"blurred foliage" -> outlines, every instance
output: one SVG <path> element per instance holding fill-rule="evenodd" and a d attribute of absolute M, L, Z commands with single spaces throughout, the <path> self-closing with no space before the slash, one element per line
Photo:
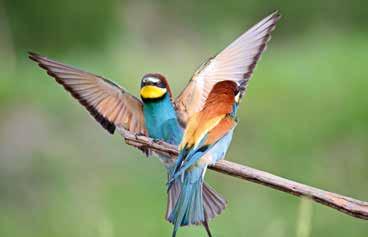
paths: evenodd
<path fill-rule="evenodd" d="M 52 1 L 40 0 L 27 1 L 1 0 L 9 21 L 12 35 L 17 49 L 38 49 L 58 51 L 69 50 L 73 48 L 86 48 L 99 47 L 112 37 L 116 37 L 118 31 L 127 38 L 131 37 L 131 33 L 120 20 L 127 17 L 136 18 L 133 22 L 147 19 L 157 18 L 164 19 L 158 23 L 167 25 L 166 30 L 175 31 L 177 27 L 190 27 L 194 31 L 200 31 L 213 36 L 229 27 L 245 27 L 244 23 L 254 22 L 274 10 L 279 9 L 286 19 L 284 23 L 287 27 L 281 30 L 284 38 L 291 34 L 295 35 L 307 31 L 312 28 L 319 28 L 323 27 L 344 29 L 348 31 L 361 30 L 366 28 L 366 15 L 368 7 L 368 2 L 359 0 L 344 1 L 340 0 L 331 0 L 321 1 L 317 0 L 303 1 L 282 0 L 260 1 L 239 0 L 219 1 L 197 1 L 193 0 L 183 1 L 170 1 L 164 0 L 154 1 L 129 1 L 107 0 L 103 1 L 75 0 Z M 159 31 L 153 32 L 149 37 L 157 37 L 163 33 Z"/>
<path fill-rule="evenodd" d="M 283 15 L 267 51 L 258 65 L 240 110 L 240 120 L 227 159 L 235 161 L 325 189 L 366 200 L 368 196 L 366 187 L 368 160 L 368 115 L 367 106 L 368 68 L 364 65 L 368 60 L 368 35 L 364 28 L 364 13 L 367 3 L 355 0 L 350 2 L 326 1 L 200 1 L 158 1 L 154 2 L 86 1 L 6 1 L 0 2 L 0 177 L 0 236 L 44 237 L 87 236 L 109 237 L 120 236 L 169 236 L 172 228 L 163 218 L 166 198 L 164 170 L 156 159 L 146 159 L 139 152 L 123 143 L 118 135 L 110 136 L 58 85 L 26 57 L 25 50 L 35 50 L 58 60 L 112 79 L 137 95 L 141 76 L 146 72 L 159 71 L 167 76 L 176 95 L 184 87 L 192 73 L 201 62 L 228 44 L 235 37 L 274 9 L 280 9 Z M 229 208 L 211 223 L 215 236 L 270 236 L 275 237 L 296 236 L 303 227 L 310 236 L 368 236 L 367 221 L 358 220 L 317 204 L 308 205 L 307 211 L 296 197 L 209 171 L 205 179 L 229 200 Z M 180 229 L 179 236 L 206 236 L 202 227 Z"/>
<path fill-rule="evenodd" d="M 113 32 L 117 27 L 118 20 L 116 15 L 117 13 L 117 0 L 92 1 L 86 0 L 79 0 L 47 1 L 43 0 L 21 1 L 5 0 L 4 5 L 9 22 L 13 39 L 17 48 L 26 49 L 39 48 L 58 51 L 72 46 L 77 48 L 81 47 L 88 48 L 98 46 L 107 41 Z"/>

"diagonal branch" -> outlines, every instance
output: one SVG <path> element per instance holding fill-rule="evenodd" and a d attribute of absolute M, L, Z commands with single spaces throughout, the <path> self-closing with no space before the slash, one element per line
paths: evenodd
<path fill-rule="evenodd" d="M 209 169 L 225 174 L 236 177 L 276 189 L 300 197 L 304 197 L 327 206 L 354 217 L 362 219 L 368 220 L 368 202 L 358 200 L 338 194 L 326 191 L 293 181 L 265 172 L 229 161 L 221 160 L 214 165 L 209 167 Z M 118 129 L 123 135 L 127 144 L 137 147 L 142 147 L 149 148 L 161 154 L 165 154 L 175 159 L 178 154 L 177 146 L 160 141 L 155 141 L 149 137 L 137 135 L 128 131 L 122 129 Z"/>

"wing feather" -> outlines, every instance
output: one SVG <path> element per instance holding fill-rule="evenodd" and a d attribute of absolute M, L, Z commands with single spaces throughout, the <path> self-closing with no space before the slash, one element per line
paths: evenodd
<path fill-rule="evenodd" d="M 242 79 L 246 79 L 245 84 L 243 81 L 242 96 L 245 92 L 247 82 L 250 78 L 259 59 L 267 44 L 271 37 L 271 33 L 280 17 L 279 13 L 276 11 L 255 25 L 239 37 L 217 55 L 201 66 L 193 76 L 186 88 L 182 92 L 175 101 L 175 107 L 177 111 L 178 117 L 183 126 L 187 124 L 189 117 L 201 110 L 210 91 L 217 82 L 225 80 L 231 80 L 240 83 Z"/>
<path fill-rule="evenodd" d="M 56 81 L 60 84 L 89 111 L 89 112 L 105 129 L 111 133 L 114 133 L 116 127 L 121 127 L 135 133 L 140 133 L 147 134 L 145 129 L 142 103 L 140 100 L 128 93 L 122 88 L 110 81 L 99 76 L 63 64 L 31 52 L 29 57 L 38 63 L 40 67 L 45 69 L 50 76 L 54 77 Z"/>
<path fill-rule="evenodd" d="M 208 132 L 207 138 L 204 144 L 208 145 L 213 144 L 214 144 L 227 134 L 235 125 L 236 127 L 236 121 L 232 118 L 229 116 L 227 116 L 221 120 L 215 127 Z"/>

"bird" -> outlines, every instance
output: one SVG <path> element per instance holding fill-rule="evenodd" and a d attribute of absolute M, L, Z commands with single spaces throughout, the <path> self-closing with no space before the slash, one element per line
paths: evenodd
<path fill-rule="evenodd" d="M 175 237 L 179 227 L 188 225 L 204 223 L 206 213 L 204 201 L 207 198 L 203 196 L 202 187 L 203 181 L 207 167 L 221 159 L 225 156 L 231 142 L 234 130 L 237 124 L 236 115 L 244 86 L 245 81 L 239 81 L 239 83 L 232 81 L 222 81 L 215 84 L 208 97 L 202 109 L 193 115 L 189 120 L 179 147 L 179 154 L 172 172 L 169 179 L 168 188 L 170 190 L 174 181 L 180 180 L 182 184 L 180 195 L 170 216 L 169 220 L 174 226 L 172 237 Z M 208 228 L 208 235 L 212 236 Z"/>
<path fill-rule="evenodd" d="M 211 90 L 216 83 L 227 80 L 238 82 L 242 81 L 245 88 L 261 55 L 264 51 L 277 22 L 281 16 L 277 10 L 266 17 L 237 38 L 224 49 L 201 65 L 193 75 L 186 86 L 178 96 L 174 99 L 167 78 L 159 73 L 147 73 L 141 78 L 140 98 L 133 95 L 125 89 L 112 81 L 103 77 L 57 61 L 33 52 L 29 52 L 29 58 L 34 61 L 69 92 L 90 114 L 99 124 L 111 134 L 126 130 L 132 133 L 144 135 L 173 144 L 178 145 L 182 139 L 184 129 L 187 125 L 190 116 L 202 109 Z M 222 212 L 225 208 L 227 203 L 225 199 L 206 184 L 203 184 L 203 193 L 206 217 L 203 224 L 208 231 L 207 222 Z M 182 183 L 174 181 L 168 193 L 167 205 L 165 218 L 168 220 L 180 193 Z M 156 154 L 146 147 L 139 147 L 147 156 L 157 155 L 166 168 L 168 177 L 172 172 L 176 162 L 160 154 Z M 242 91 L 243 95 L 246 89 Z"/>

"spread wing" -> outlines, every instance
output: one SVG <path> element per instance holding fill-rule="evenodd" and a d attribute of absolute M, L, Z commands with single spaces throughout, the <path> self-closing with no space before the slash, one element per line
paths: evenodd
<path fill-rule="evenodd" d="M 216 56 L 212 58 L 206 63 L 200 67 L 189 82 L 187 86 L 178 97 L 175 101 L 175 106 L 180 122 L 185 126 L 190 116 L 201 110 L 208 95 L 212 88 L 217 82 L 225 80 L 231 80 L 240 83 L 241 79 L 245 79 L 243 94 L 245 93 L 245 88 L 262 53 L 265 50 L 267 42 L 271 39 L 271 33 L 275 27 L 276 22 L 279 20 L 280 16 L 278 12 L 274 12 L 239 37 Z"/>
<path fill-rule="evenodd" d="M 142 105 L 141 101 L 128 93 L 117 85 L 110 81 L 101 77 L 60 63 L 34 53 L 30 53 L 29 57 L 38 63 L 40 67 L 44 68 L 50 76 L 54 77 L 56 81 L 60 84 L 89 111 L 90 114 L 108 131 L 113 134 L 116 128 L 117 127 L 121 127 L 135 133 L 141 133 L 146 134 Z"/>

